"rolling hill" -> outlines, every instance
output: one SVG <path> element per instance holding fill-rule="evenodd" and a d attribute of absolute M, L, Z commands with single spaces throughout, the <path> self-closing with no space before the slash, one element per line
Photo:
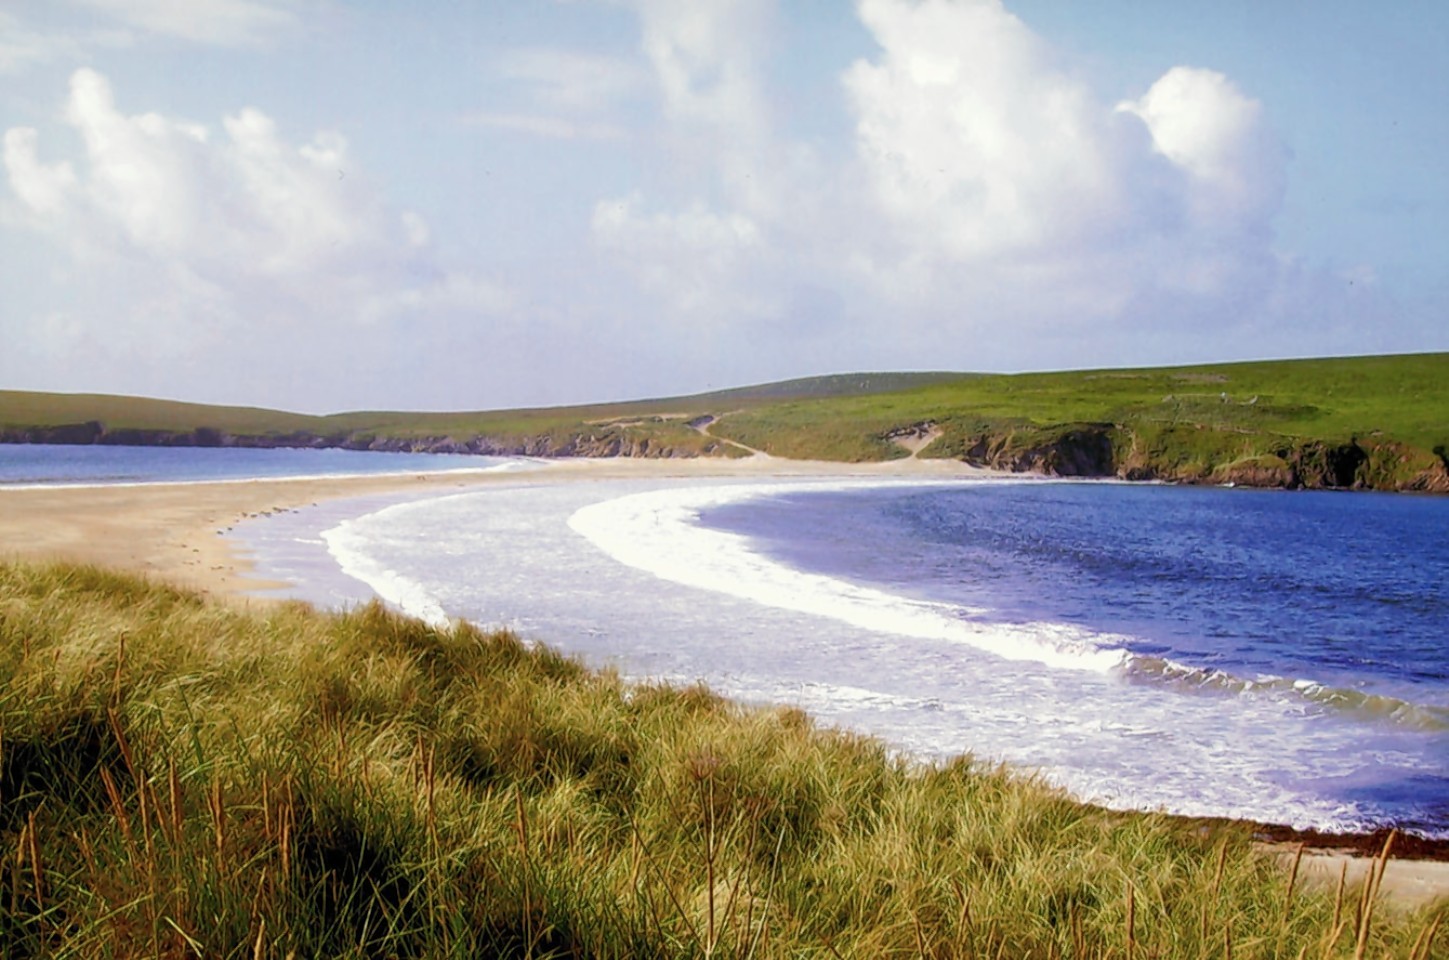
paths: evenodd
<path fill-rule="evenodd" d="M 994 468 L 1059 475 L 1265 486 L 1449 492 L 1449 353 L 1007 375 L 956 373 L 862 373 L 816 377 L 680 397 L 582 406 L 471 412 L 356 412 L 316 416 L 250 407 L 212 406 L 121 396 L 0 391 L 0 442 L 332 447 L 544 456 L 742 456 L 758 450 L 777 456 L 859 462 L 915 456 L 947 457 Z"/>

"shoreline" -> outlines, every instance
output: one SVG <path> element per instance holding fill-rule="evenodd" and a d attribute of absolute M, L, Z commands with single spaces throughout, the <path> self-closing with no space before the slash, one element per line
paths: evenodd
<path fill-rule="evenodd" d="M 635 458 L 539 460 L 532 469 L 423 472 L 317 477 L 112 484 L 73 484 L 0 486 L 0 557 L 10 560 L 62 560 L 97 563 L 161 578 L 230 602 L 270 602 L 254 593 L 288 586 L 256 576 L 252 562 L 223 533 L 248 519 L 310 506 L 322 501 L 373 495 L 408 495 L 419 499 L 500 485 L 589 482 L 593 480 L 851 477 L 893 479 L 948 479 L 1016 476 L 949 461 L 909 459 L 880 463 L 852 464 L 823 461 L 791 461 L 761 455 L 745 458 L 639 459 Z"/>
<path fill-rule="evenodd" d="M 401 495 L 421 499 L 496 486 L 571 483 L 639 478 L 757 479 L 831 477 L 934 480 L 1003 477 L 1020 479 L 1020 475 L 971 467 L 956 461 L 911 459 L 865 464 L 787 460 L 759 456 L 736 459 L 647 460 L 630 458 L 542 461 L 533 469 L 111 485 L 0 488 L 0 556 L 7 560 L 65 560 L 120 568 L 194 589 L 224 602 L 246 605 L 278 602 L 256 593 L 289 585 L 259 577 L 250 559 L 224 533 L 245 520 L 343 498 L 377 495 Z M 1337 883 L 1342 869 L 1350 881 L 1364 874 L 1382 848 L 1387 830 L 1364 834 L 1327 834 L 1270 824 L 1196 818 L 1175 818 L 1209 829 L 1231 826 L 1248 827 L 1270 855 L 1291 861 L 1301 844 L 1306 850 L 1301 874 L 1306 882 Z M 1449 841 L 1398 836 L 1384 881 L 1386 895 L 1407 906 L 1418 906 L 1449 895 Z"/>

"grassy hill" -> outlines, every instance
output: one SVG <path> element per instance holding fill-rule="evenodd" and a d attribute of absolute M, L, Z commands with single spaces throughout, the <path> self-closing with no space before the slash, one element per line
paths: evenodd
<path fill-rule="evenodd" d="M 998 468 L 1062 474 L 1260 485 L 1449 491 L 1449 353 L 1010 375 L 868 373 L 812 378 L 684 397 L 583 406 L 479 412 L 359 412 L 314 417 L 256 408 L 216 407 L 123 397 L 0 392 L 0 440 L 332 446 L 564 456 L 738 456 L 754 448 L 779 456 L 849 461 L 884 460 L 910 455 L 900 439 L 931 440 L 920 456 L 956 458 Z"/>
<path fill-rule="evenodd" d="M 1134 370 L 1109 370 L 979 377 L 879 396 L 833 398 L 816 402 L 790 402 L 742 411 L 714 432 L 781 455 L 831 455 L 855 460 L 906 455 L 887 438 L 911 423 L 940 435 L 921 455 L 956 457 L 993 466 L 1077 475 L 1114 475 L 1143 479 L 1391 489 L 1445 489 L 1445 450 L 1449 443 L 1449 353 L 1405 356 L 1282 361 Z"/>

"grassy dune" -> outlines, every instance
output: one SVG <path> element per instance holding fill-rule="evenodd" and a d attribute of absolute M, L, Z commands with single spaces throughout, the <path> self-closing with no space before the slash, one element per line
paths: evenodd
<path fill-rule="evenodd" d="M 797 710 L 742 710 L 698 688 L 632 687 L 502 633 L 434 629 L 374 607 L 328 616 L 294 604 L 249 613 L 161 585 L 87 567 L 8 565 L 0 568 L 0 955 L 8 957 L 892 957 L 1445 957 L 1443 944 L 1429 942 L 1445 911 L 1408 916 L 1377 909 L 1373 897 L 1296 890 L 1289 875 L 1253 852 L 1245 831 L 1202 833 L 1160 816 L 1114 814 L 1076 804 L 1040 784 L 965 760 L 924 770 L 892 758 L 878 742 L 814 728 Z"/>

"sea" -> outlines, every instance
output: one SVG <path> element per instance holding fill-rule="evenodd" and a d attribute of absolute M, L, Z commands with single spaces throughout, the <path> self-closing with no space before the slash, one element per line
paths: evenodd
<path fill-rule="evenodd" d="M 24 486 L 62 486 L 172 482 L 205 482 L 489 469 L 512 465 L 515 461 L 477 456 L 374 452 L 338 449 L 161 447 L 113 445 L 0 444 L 0 488 Z"/>
<path fill-rule="evenodd" d="M 1292 492 L 1018 478 L 940 481 L 691 479 L 550 481 L 518 474 L 471 491 L 417 500 L 384 495 L 334 501 L 241 524 L 231 535 L 267 577 L 289 580 L 287 595 L 335 608 L 379 598 L 406 612 L 440 623 L 459 618 L 512 631 L 633 679 L 697 683 L 745 703 L 797 705 L 822 724 L 876 736 L 902 756 L 929 764 L 965 753 L 1056 785 L 1082 800 L 1114 808 L 1236 818 L 1345 833 L 1395 826 L 1429 838 L 1449 840 L 1449 499 L 1388 494 Z"/>

